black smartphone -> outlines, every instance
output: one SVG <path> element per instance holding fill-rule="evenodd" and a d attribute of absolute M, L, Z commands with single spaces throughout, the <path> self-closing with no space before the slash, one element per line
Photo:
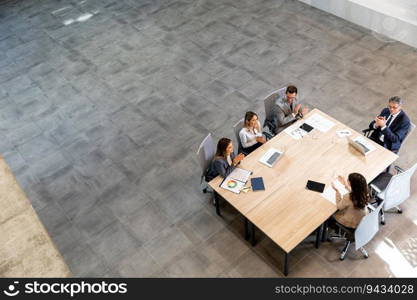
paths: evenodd
<path fill-rule="evenodd" d="M 313 127 L 305 123 L 304 123 L 299 127 L 302 129 L 307 132 L 309 132 L 314 129 Z"/>
<path fill-rule="evenodd" d="M 325 185 L 325 184 L 309 180 L 308 179 L 307 185 L 307 189 L 321 193 L 324 191 Z"/>

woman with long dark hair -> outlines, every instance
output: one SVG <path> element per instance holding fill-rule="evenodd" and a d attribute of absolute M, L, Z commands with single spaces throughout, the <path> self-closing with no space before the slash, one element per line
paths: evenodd
<path fill-rule="evenodd" d="M 219 175 L 224 178 L 228 176 L 233 170 L 238 163 L 245 157 L 244 154 L 239 154 L 235 156 L 233 150 L 233 146 L 232 141 L 228 138 L 221 138 L 218 142 L 217 146 L 217 150 L 215 156 L 208 169 L 205 176 L 207 182 L 211 180 Z"/>
<path fill-rule="evenodd" d="M 245 115 L 244 122 L 244 127 L 240 130 L 239 135 L 240 141 L 242 145 L 244 152 L 248 154 L 255 150 L 266 142 L 266 139 L 263 137 L 260 123 L 258 119 L 258 115 L 252 111 L 248 111 Z"/>
<path fill-rule="evenodd" d="M 368 187 L 366 180 L 363 175 L 356 173 L 350 173 L 347 181 L 341 176 L 338 177 L 338 179 L 345 187 L 349 192 L 342 197 L 340 191 L 332 183 L 332 186 L 336 192 L 336 202 L 338 210 L 334 215 L 334 219 L 339 223 L 347 227 L 352 228 L 356 228 L 359 224 L 362 218 L 368 213 L 367 206 L 370 197 Z"/>

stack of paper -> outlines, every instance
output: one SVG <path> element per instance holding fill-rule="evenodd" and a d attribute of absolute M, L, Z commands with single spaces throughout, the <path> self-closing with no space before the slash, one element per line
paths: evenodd
<path fill-rule="evenodd" d="M 307 132 L 299 127 L 299 125 L 293 125 L 289 127 L 288 127 L 283 131 L 293 138 L 297 140 L 301 139 L 308 134 Z"/>
<path fill-rule="evenodd" d="M 316 128 L 320 131 L 324 133 L 331 129 L 335 124 L 335 123 L 316 113 L 305 120 L 305 124 L 306 123 L 314 128 Z"/>
<path fill-rule="evenodd" d="M 323 191 L 322 196 L 329 201 L 336 205 L 336 192 L 333 188 L 332 185 L 330 185 Z M 349 192 L 345 187 L 340 181 L 336 179 L 333 183 L 338 191 L 341 193 L 342 197 Z"/>
<path fill-rule="evenodd" d="M 230 175 L 226 177 L 222 182 L 220 186 L 221 187 L 232 192 L 239 194 L 242 189 L 248 180 L 250 175 L 252 174 L 252 172 L 241 168 L 235 168 Z"/>

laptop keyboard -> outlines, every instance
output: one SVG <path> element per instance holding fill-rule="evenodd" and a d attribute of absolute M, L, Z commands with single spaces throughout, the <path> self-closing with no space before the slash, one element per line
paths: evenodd
<path fill-rule="evenodd" d="M 278 157 L 279 157 L 280 153 L 276 152 L 267 160 L 267 163 L 271 165 L 275 162 Z"/>

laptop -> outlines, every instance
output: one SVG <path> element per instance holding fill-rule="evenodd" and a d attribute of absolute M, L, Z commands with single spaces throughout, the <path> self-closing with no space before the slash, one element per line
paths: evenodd
<path fill-rule="evenodd" d="M 371 152 L 371 150 L 368 145 L 367 146 L 364 142 L 357 138 L 355 140 L 349 137 L 348 136 L 348 141 L 350 145 L 360 152 L 362 154 L 365 156 Z"/>
<path fill-rule="evenodd" d="M 272 168 L 282 156 L 283 156 L 284 152 L 273 148 L 270 148 L 258 161 Z"/>

